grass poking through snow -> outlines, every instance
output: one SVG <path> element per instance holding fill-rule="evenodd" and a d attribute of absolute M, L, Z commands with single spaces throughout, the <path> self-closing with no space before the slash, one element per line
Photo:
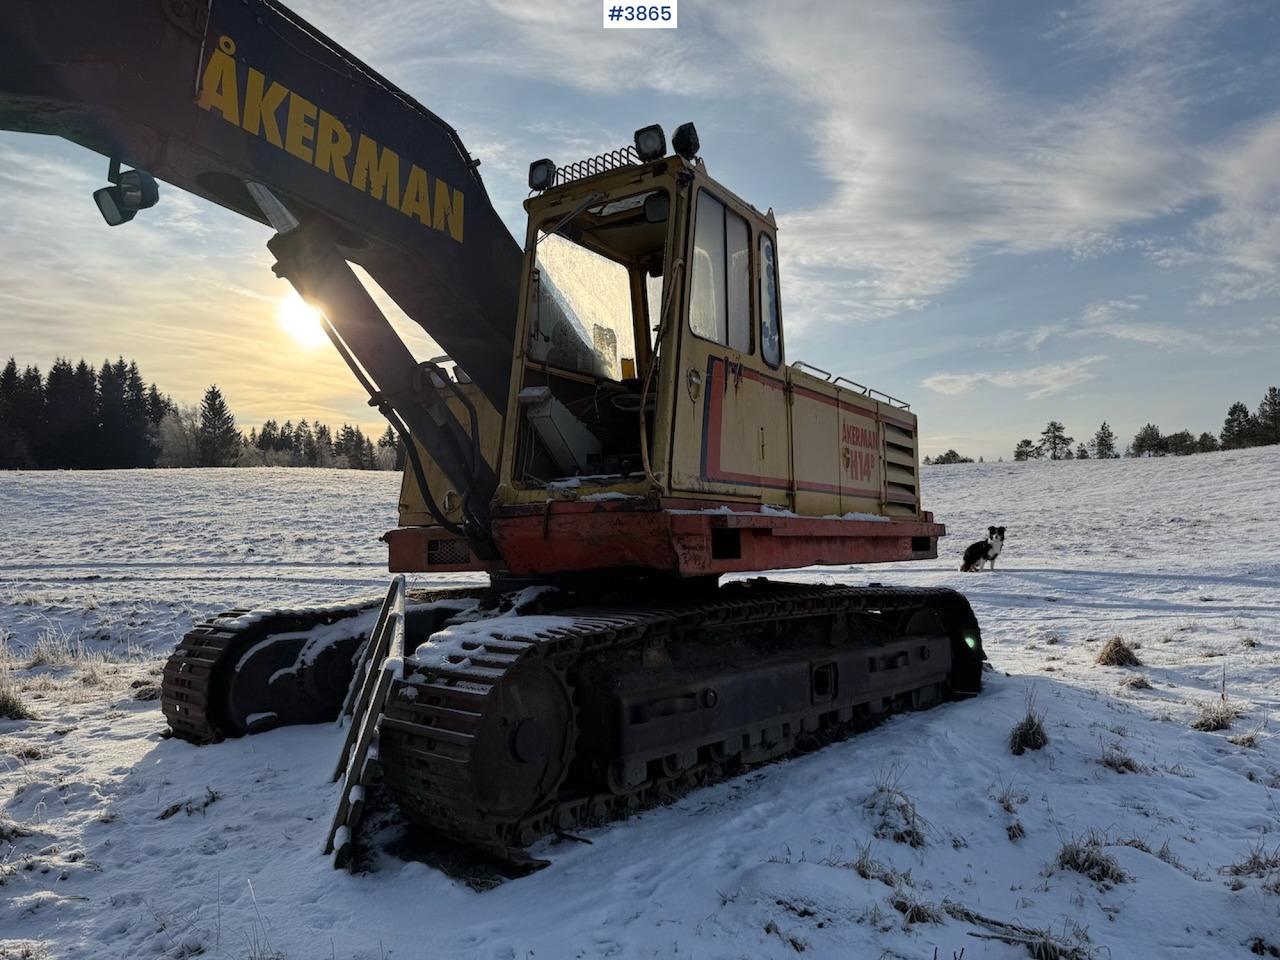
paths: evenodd
<path fill-rule="evenodd" d="M 1096 664 L 1106 666 L 1143 666 L 1142 662 L 1137 655 L 1133 647 L 1121 637 L 1117 635 L 1108 640 L 1097 656 Z"/>
<path fill-rule="evenodd" d="M 1032 689 L 1026 695 L 1026 715 L 1010 731 L 1008 744 L 1010 752 L 1015 755 L 1021 755 L 1027 750 L 1041 750 L 1049 741 L 1043 725 L 1044 712 L 1035 710 L 1035 693 Z"/>

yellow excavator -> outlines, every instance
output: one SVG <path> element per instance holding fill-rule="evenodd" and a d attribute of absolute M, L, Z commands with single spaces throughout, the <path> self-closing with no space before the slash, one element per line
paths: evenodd
<path fill-rule="evenodd" d="M 107 157 L 107 183 L 93 196 L 108 225 L 124 224 L 158 201 L 160 180 L 274 227 L 275 270 L 320 312 L 331 340 L 408 448 L 398 527 L 384 534 L 392 573 L 477 572 L 489 584 L 400 606 L 395 647 L 377 647 L 389 605 L 371 639 L 360 604 L 264 612 L 235 611 L 198 626 L 180 641 L 165 670 L 162 705 L 173 734 L 201 743 L 334 716 L 354 699 L 377 736 L 376 766 L 384 790 L 413 822 L 513 862 L 540 836 L 629 812 L 747 767 L 844 736 L 888 714 L 979 693 L 984 658 L 979 627 L 966 599 L 952 590 L 806 584 L 725 574 L 934 558 L 944 528 L 921 506 L 917 420 L 906 403 L 787 356 L 775 220 L 709 176 L 694 125 L 639 128 L 630 144 L 586 160 L 531 163 L 523 250 L 494 213 L 473 159 L 449 125 L 280 4 L 266 1 L 146 0 L 123 7 L 84 0 L 6 3 L 0 11 L 7 56 L 0 63 L 0 128 L 61 136 Z M 449 356 L 420 362 L 405 346 L 350 265 L 358 264 Z M 370 651 L 392 668 L 378 685 Z"/>

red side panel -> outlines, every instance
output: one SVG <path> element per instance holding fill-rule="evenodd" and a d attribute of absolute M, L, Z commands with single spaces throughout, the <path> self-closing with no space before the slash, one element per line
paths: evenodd
<path fill-rule="evenodd" d="M 801 517 L 751 511 L 707 510 L 700 504 L 668 500 L 656 505 L 649 501 L 614 501 L 552 503 L 495 517 L 493 535 L 503 558 L 501 567 L 516 576 L 545 575 L 621 567 L 652 569 L 683 577 L 824 565 L 930 559 L 937 556 L 937 537 L 945 534 L 944 526 L 932 522 Z M 392 572 L 448 571 L 493 569 L 466 555 L 464 543 L 436 526 L 394 529 L 384 536 L 390 547 L 389 565 Z"/>

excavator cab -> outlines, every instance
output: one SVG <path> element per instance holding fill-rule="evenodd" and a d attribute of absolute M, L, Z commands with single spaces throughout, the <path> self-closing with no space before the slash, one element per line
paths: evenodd
<path fill-rule="evenodd" d="M 674 184 L 663 173 L 655 177 L 607 177 L 614 182 L 578 185 L 528 201 L 530 216 L 520 328 L 524 335 L 517 348 L 507 422 L 513 426 L 501 471 L 509 486 L 499 494 L 513 503 L 603 493 L 643 496 L 658 482 L 648 467 L 654 455 L 652 422 L 661 383 L 656 377 L 655 337 L 662 335 L 664 268 L 678 242 L 672 216 Z"/>
<path fill-rule="evenodd" d="M 705 365 L 713 354 L 731 364 L 739 377 L 748 369 L 776 375 L 783 363 L 774 220 L 742 201 L 706 175 L 691 123 L 677 130 L 675 155 L 640 159 L 647 138 L 665 142 L 658 126 L 637 131 L 636 146 L 556 170 L 545 160 L 531 166 L 531 185 L 543 189 L 526 203 L 529 217 L 519 343 L 507 420 L 513 426 L 501 472 L 508 485 L 499 495 L 511 503 L 599 496 L 648 496 L 671 491 L 673 480 L 692 494 L 706 484 L 671 460 L 674 455 L 704 461 L 706 435 L 684 407 L 700 402 Z M 721 486 L 716 495 L 742 494 Z"/>

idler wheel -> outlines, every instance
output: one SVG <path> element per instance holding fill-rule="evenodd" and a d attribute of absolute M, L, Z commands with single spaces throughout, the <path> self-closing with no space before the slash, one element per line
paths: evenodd
<path fill-rule="evenodd" d="M 309 721 L 296 718 L 305 702 L 296 683 L 296 659 L 306 639 L 294 637 L 267 637 L 252 644 L 221 671 L 217 688 L 223 692 L 221 710 L 210 709 L 211 718 L 226 736 L 237 736 L 261 732 L 278 726 Z"/>
<path fill-rule="evenodd" d="M 222 670 L 216 688 L 222 691 L 221 709 L 211 711 L 211 718 L 226 736 L 238 736 L 261 732 L 279 726 L 322 722 L 334 718 L 340 709 L 354 672 L 353 657 L 364 638 L 360 635 L 345 637 L 312 653 L 306 651 L 306 636 L 275 635 L 256 641 Z"/>
<path fill-rule="evenodd" d="M 575 718 L 571 695 L 562 675 L 540 661 L 517 664 L 503 676 L 489 696 L 477 730 L 471 765 L 478 807 L 483 814 L 503 818 L 518 817 L 532 812 L 554 796 L 566 773 L 572 754 Z"/>

